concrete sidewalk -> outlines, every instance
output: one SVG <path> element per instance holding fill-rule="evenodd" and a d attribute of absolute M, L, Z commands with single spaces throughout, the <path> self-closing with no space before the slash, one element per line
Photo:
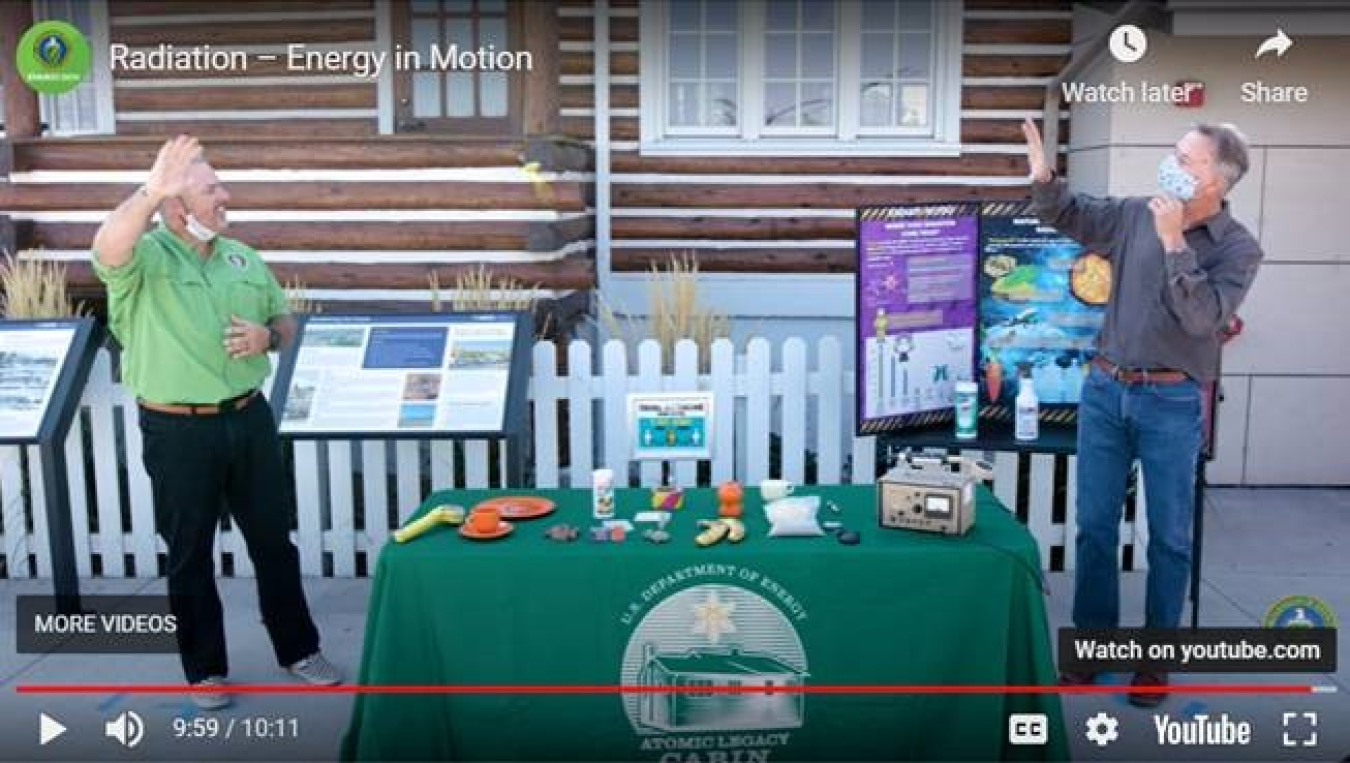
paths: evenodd
<path fill-rule="evenodd" d="M 13 691 L 17 684 L 68 683 L 174 683 L 182 680 L 176 655 L 17 655 L 12 627 L 7 627 L 0 659 L 0 760 L 136 759 L 191 760 L 332 760 L 349 718 L 351 697 L 244 696 L 226 713 L 201 714 L 186 697 L 151 695 L 79 696 L 20 696 Z M 1350 490 L 1214 490 L 1210 491 L 1201 609 L 1204 626 L 1257 625 L 1269 606 L 1286 595 L 1302 594 L 1320 597 L 1344 621 L 1350 618 Z M 1336 686 L 1338 693 L 1312 696 L 1266 695 L 1177 695 L 1156 711 L 1175 717 L 1224 713 L 1254 724 L 1254 748 L 1181 751 L 1157 747 L 1153 712 L 1135 709 L 1118 696 L 1072 696 L 1065 699 L 1066 720 L 1075 760 L 1341 760 L 1350 754 L 1350 669 L 1330 676 L 1175 676 L 1177 682 L 1315 683 Z M 366 580 L 309 579 L 306 586 L 328 656 L 354 678 L 359 664 L 370 582 Z M 226 613 L 233 683 L 274 683 L 292 680 L 277 668 L 264 630 L 258 620 L 252 580 L 221 580 L 220 589 Z M 231 739 L 175 739 L 175 720 L 217 723 L 222 736 L 231 719 L 297 717 L 299 738 L 245 740 L 237 727 Z M 1317 712 L 1319 721 L 1317 747 L 1282 748 L 1282 712 Z M 145 721 L 144 741 L 132 752 L 104 734 L 104 723 L 125 710 L 135 710 Z M 1068 625 L 1073 586 L 1070 574 L 1047 574 L 1048 612 L 1053 628 Z M 162 580 L 85 580 L 81 591 L 90 594 L 163 593 Z M 7 581 L 0 584 L 0 622 L 14 623 L 14 594 L 51 592 L 49 581 Z M 1101 711 L 1118 718 L 1119 740 L 1101 749 L 1083 736 L 1085 720 Z M 1126 573 L 1121 582 L 1127 627 L 1141 619 L 1144 575 Z M 37 746 L 38 712 L 46 712 L 69 730 L 46 747 Z M 1297 717 L 1289 733 L 1303 740 L 1303 719 Z M 1349 638 L 1341 630 L 1339 647 L 1344 655 Z"/>

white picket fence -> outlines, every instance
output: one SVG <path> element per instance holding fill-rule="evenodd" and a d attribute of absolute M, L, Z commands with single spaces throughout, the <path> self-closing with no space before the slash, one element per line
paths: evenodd
<path fill-rule="evenodd" d="M 549 341 L 535 344 L 532 357 L 530 482 L 537 487 L 588 487 L 592 469 L 600 464 L 641 486 L 715 484 L 732 478 L 750 486 L 770 476 L 818 484 L 875 482 L 875 439 L 854 437 L 854 374 L 842 364 L 840 343 L 827 336 L 810 351 L 801 339 L 786 339 L 776 355 L 766 339 L 752 339 L 741 353 L 726 339 L 713 344 L 706 372 L 700 372 L 697 346 L 685 341 L 676 347 L 672 373 L 663 372 L 660 346 L 650 341 L 639 345 L 635 365 L 622 342 L 603 345 L 596 372 L 592 346 L 579 341 L 566 346 L 566 376 L 557 374 L 558 348 Z M 305 574 L 344 577 L 369 574 L 376 551 L 433 489 L 504 487 L 506 448 L 497 442 L 377 441 L 299 441 L 290 446 L 298 511 L 295 536 Z M 141 463 L 141 442 L 134 399 L 113 377 L 108 352 L 100 350 L 65 448 L 79 576 L 154 577 L 159 574 L 164 543 L 155 533 L 150 483 Z M 1074 458 L 996 452 L 994 493 L 1025 522 L 1037 540 L 1046 568 L 1073 569 Z M 630 463 L 626 411 L 627 392 L 709 390 L 714 396 L 713 458 L 701 468 L 695 461 Z M 38 448 L 0 447 L 0 538 L 4 577 L 51 576 Z M 1128 506 L 1121 534 L 1122 564 L 1127 569 L 1142 569 L 1147 532 L 1141 498 L 1137 511 Z M 217 570 L 224 575 L 253 575 L 241 535 L 226 522 L 216 541 Z"/>

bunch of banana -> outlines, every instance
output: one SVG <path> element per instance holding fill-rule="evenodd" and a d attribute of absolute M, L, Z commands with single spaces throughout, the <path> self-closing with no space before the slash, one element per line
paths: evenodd
<path fill-rule="evenodd" d="M 746 529 L 744 524 L 740 519 L 727 517 L 723 517 L 715 520 L 704 520 L 699 522 L 699 526 L 705 529 L 695 537 L 696 544 L 700 547 L 709 547 L 718 543 L 725 539 L 734 544 L 743 541 L 746 535 Z"/>

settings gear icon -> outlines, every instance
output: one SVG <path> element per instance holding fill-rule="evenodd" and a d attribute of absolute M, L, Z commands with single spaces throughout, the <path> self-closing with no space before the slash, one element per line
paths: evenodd
<path fill-rule="evenodd" d="M 1119 738 L 1118 720 L 1104 712 L 1100 712 L 1087 720 L 1085 734 L 1087 740 L 1096 744 L 1100 747 L 1104 747 Z"/>

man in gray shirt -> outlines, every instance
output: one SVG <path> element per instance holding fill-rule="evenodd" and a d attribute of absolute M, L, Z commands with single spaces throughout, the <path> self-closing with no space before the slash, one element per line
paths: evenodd
<path fill-rule="evenodd" d="M 1055 175 L 1034 122 L 1024 123 L 1034 200 L 1041 220 L 1112 261 L 1111 293 L 1090 374 L 1083 389 L 1078 418 L 1077 521 L 1074 622 L 1078 628 L 1106 629 L 1119 627 L 1118 533 L 1129 471 L 1135 458 L 1142 462 L 1149 532 L 1145 628 L 1178 627 L 1190 568 L 1194 481 L 1201 440 L 1201 383 L 1216 380 L 1222 332 L 1251 285 L 1263 255 L 1256 238 L 1231 215 L 1225 198 L 1249 167 L 1246 139 L 1232 126 L 1200 124 L 1187 132 L 1159 163 L 1159 194 L 1150 198 L 1098 198 L 1072 193 Z M 1142 670 L 1134 675 L 1131 703 L 1154 707 L 1163 700 L 1167 675 Z M 1064 674 L 1064 683 L 1090 683 L 1092 674 Z"/>

